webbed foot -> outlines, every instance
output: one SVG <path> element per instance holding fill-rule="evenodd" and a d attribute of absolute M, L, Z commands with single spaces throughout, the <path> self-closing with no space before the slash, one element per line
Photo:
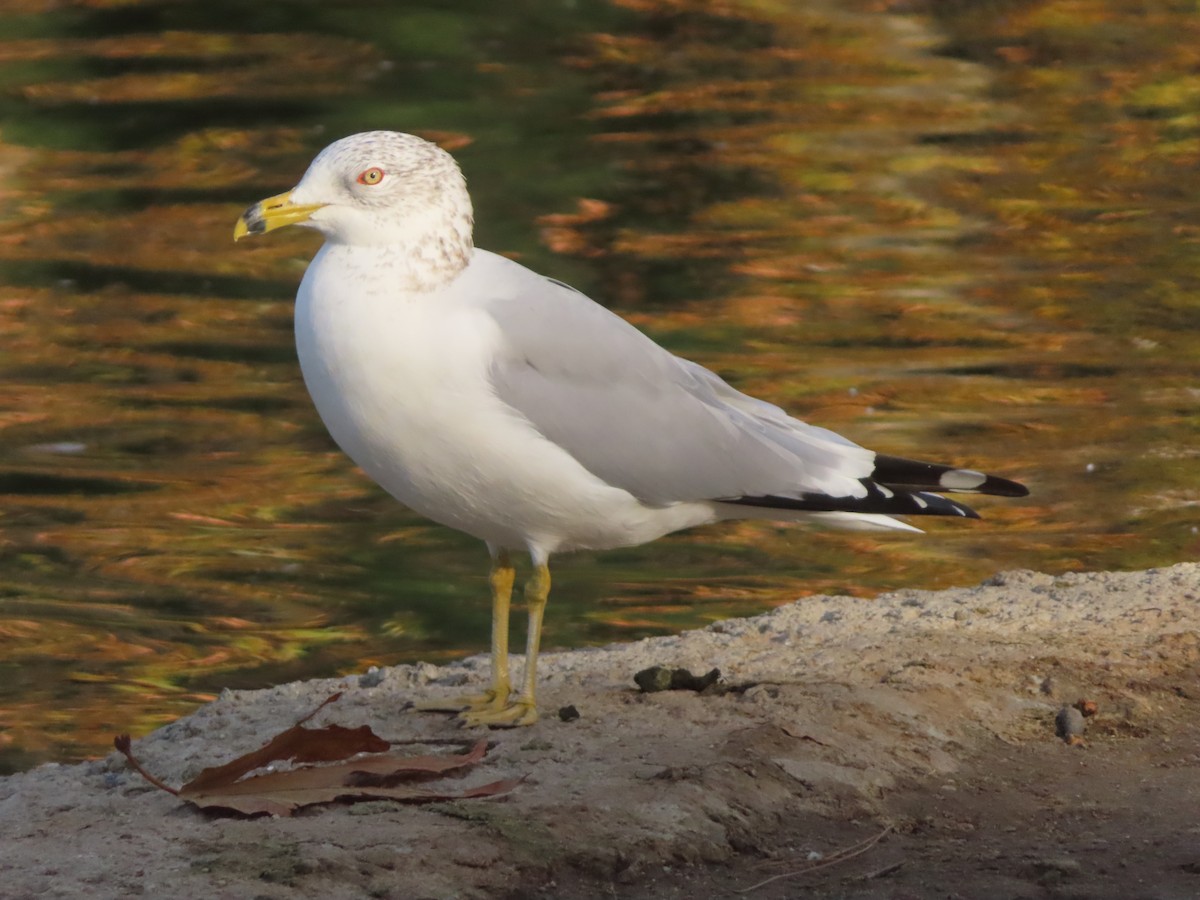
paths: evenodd
<path fill-rule="evenodd" d="M 518 698 L 502 705 L 468 709 L 460 713 L 457 718 L 467 726 L 521 727 L 535 724 L 538 719 L 536 704 L 531 700 Z"/>

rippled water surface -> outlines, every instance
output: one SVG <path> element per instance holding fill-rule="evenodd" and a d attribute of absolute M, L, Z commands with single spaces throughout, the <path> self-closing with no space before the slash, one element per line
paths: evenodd
<path fill-rule="evenodd" d="M 981 501 L 982 523 L 934 522 L 925 538 L 823 533 L 754 522 L 699 529 L 639 549 L 559 558 L 545 647 L 624 640 L 755 611 L 808 594 L 970 584 L 1000 568 L 1134 568 L 1197 556 L 1199 136 L 1200 23 L 1191 4 L 1101 2 L 767 3 L 646 0 L 378 5 L 371 3 L 8 0 L 0 10 L 0 768 L 102 752 L 115 730 L 141 732 L 187 711 L 219 690 L 485 650 L 489 624 L 483 546 L 410 515 L 359 475 L 325 435 L 301 385 L 291 338 L 291 298 L 318 236 L 287 232 L 233 247 L 231 224 L 248 203 L 292 186 L 316 150 L 345 133 L 381 127 L 422 133 L 456 152 L 477 203 L 478 242 L 584 289 L 668 346 L 717 370 L 740 387 L 884 451 L 967 463 L 1029 482 L 1027 502 Z"/>

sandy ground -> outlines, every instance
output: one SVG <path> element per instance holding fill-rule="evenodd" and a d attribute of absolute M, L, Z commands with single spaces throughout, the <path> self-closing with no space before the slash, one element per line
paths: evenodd
<path fill-rule="evenodd" d="M 508 797 L 414 807 L 385 802 L 321 807 L 292 818 L 238 819 L 195 811 L 126 770 L 119 756 L 75 766 L 50 765 L 0 780 L 0 896 L 5 898 L 112 897 L 232 898 L 663 897 L 1045 897 L 1188 898 L 1200 896 L 1200 564 L 1142 572 L 1051 575 L 1010 571 L 974 588 L 938 592 L 900 591 L 875 600 L 816 596 L 755 618 L 720 622 L 704 630 L 624 645 L 547 655 L 542 662 L 542 721 L 528 729 L 486 732 L 497 745 L 462 786 L 522 775 L 526 780 Z M 403 710 L 409 700 L 452 695 L 487 678 L 486 658 L 451 666 L 417 665 L 356 677 L 230 694 L 134 744 L 140 759 L 172 784 L 266 741 L 338 688 L 346 694 L 316 721 L 370 726 L 390 739 L 462 737 L 464 732 L 445 716 Z M 631 676 L 652 664 L 721 670 L 726 691 L 638 693 Z M 1055 714 L 1082 697 L 1099 704 L 1083 745 L 1069 746 L 1055 736 Z M 570 703 L 582 717 L 565 723 L 554 712 Z"/>

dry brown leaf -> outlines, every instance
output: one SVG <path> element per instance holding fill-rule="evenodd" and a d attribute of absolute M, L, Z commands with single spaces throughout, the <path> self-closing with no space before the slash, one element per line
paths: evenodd
<path fill-rule="evenodd" d="M 308 715 L 260 748 L 218 767 L 210 767 L 179 789 L 172 788 L 144 770 L 133 755 L 128 735 L 119 736 L 113 743 L 137 771 L 151 783 L 202 809 L 220 809 L 248 815 L 268 814 L 288 817 L 304 806 L 339 801 L 387 799 L 403 802 L 425 802 L 495 796 L 510 791 L 523 779 L 507 779 L 460 791 L 415 787 L 416 783 L 462 774 L 482 761 L 487 751 L 487 740 L 479 741 L 462 754 L 409 756 L 387 751 L 393 745 L 373 733 L 367 725 L 352 729 L 333 724 L 315 730 L 302 724 L 341 695 L 334 694 Z M 336 763 L 331 765 L 301 765 L 290 770 L 248 774 L 277 762 L 306 763 Z"/>
<path fill-rule="evenodd" d="M 220 766 L 206 769 L 180 790 L 181 796 L 188 792 L 201 793 L 233 783 L 243 775 L 278 761 L 293 761 L 299 763 L 343 760 L 358 753 L 371 752 L 382 752 L 390 749 L 390 743 L 374 735 L 367 725 L 352 730 L 335 724 L 321 729 L 304 728 L 302 723 L 309 720 L 320 710 L 341 697 L 339 692 L 328 698 L 310 714 L 274 738 L 261 748 Z"/>

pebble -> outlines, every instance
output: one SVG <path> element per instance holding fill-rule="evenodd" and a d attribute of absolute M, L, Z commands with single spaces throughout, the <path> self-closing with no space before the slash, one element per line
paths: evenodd
<path fill-rule="evenodd" d="M 1086 728 L 1086 722 L 1083 713 L 1073 706 L 1063 706 L 1056 715 L 1055 722 L 1056 735 L 1069 744 L 1078 743 Z"/>
<path fill-rule="evenodd" d="M 359 676 L 358 683 L 360 688 L 371 688 L 379 686 L 384 679 L 384 673 L 378 666 L 370 666 L 366 673 Z"/>
<path fill-rule="evenodd" d="M 637 672 L 634 676 L 634 681 L 643 692 L 650 693 L 669 690 L 691 690 L 700 692 L 714 684 L 720 679 L 720 670 L 715 668 L 702 676 L 696 676 L 686 669 L 660 666 L 653 666 Z"/>

